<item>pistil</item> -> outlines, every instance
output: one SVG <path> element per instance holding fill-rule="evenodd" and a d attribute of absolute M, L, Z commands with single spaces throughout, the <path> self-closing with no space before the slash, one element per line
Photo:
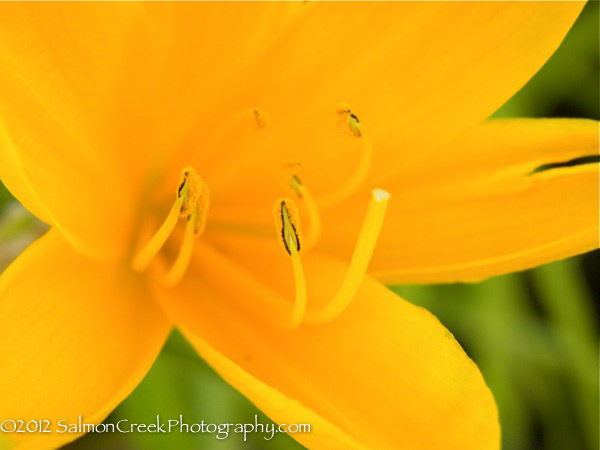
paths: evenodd
<path fill-rule="evenodd" d="M 376 189 L 371 192 L 372 196 L 354 251 L 349 268 L 341 285 L 334 297 L 324 308 L 312 314 L 307 316 L 307 321 L 313 323 L 320 323 L 330 321 L 343 312 L 353 299 L 360 286 L 368 268 L 385 216 L 388 201 L 390 197 L 389 193 L 380 189 Z"/>
<path fill-rule="evenodd" d="M 384 219 L 390 194 L 382 189 L 374 189 L 372 193 L 371 199 L 348 270 L 340 287 L 329 303 L 323 309 L 310 313 L 306 313 L 307 292 L 305 278 L 299 254 L 301 247 L 301 230 L 296 207 L 291 199 L 280 199 L 275 203 L 274 214 L 277 232 L 286 251 L 292 258 L 292 262 L 296 287 L 296 292 L 292 316 L 289 323 L 290 328 L 298 326 L 304 321 L 312 323 L 322 323 L 333 319 L 343 312 L 353 299 L 361 284 L 368 268 Z"/>

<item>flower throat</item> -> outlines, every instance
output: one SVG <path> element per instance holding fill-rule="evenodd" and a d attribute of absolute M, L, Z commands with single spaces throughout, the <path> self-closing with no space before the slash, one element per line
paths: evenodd
<path fill-rule="evenodd" d="M 283 166 L 283 186 L 296 199 L 282 198 L 276 200 L 273 210 L 276 233 L 284 251 L 291 259 L 295 283 L 295 295 L 288 318 L 285 322 L 286 328 L 295 328 L 304 323 L 322 323 L 333 319 L 343 312 L 352 300 L 362 283 L 377 242 L 384 219 L 389 195 L 385 190 L 377 189 L 371 190 L 371 198 L 347 272 L 337 292 L 322 309 L 314 311 L 308 310 L 306 282 L 300 254 L 310 250 L 318 243 L 322 225 L 319 211 L 339 204 L 358 191 L 365 181 L 372 158 L 372 146 L 365 129 L 347 103 L 341 103 L 336 108 L 337 126 L 349 137 L 362 140 L 360 159 L 357 166 L 347 179 L 332 190 L 316 198 L 302 182 L 299 172 L 300 163 L 288 163 Z M 185 219 L 185 231 L 179 252 L 172 266 L 162 277 L 163 284 L 172 287 L 181 281 L 191 261 L 195 238 L 201 235 L 205 228 L 209 203 L 209 193 L 206 185 L 193 168 L 188 167 L 183 170 L 180 182 L 177 187 L 175 200 L 165 220 L 156 232 L 134 257 L 132 265 L 136 271 L 145 271 L 156 257 L 177 225 L 179 219 Z M 264 129 L 267 125 L 267 115 L 257 110 L 251 110 L 258 129 Z M 303 233 L 300 222 L 300 211 L 296 201 L 308 223 L 307 232 Z M 248 117 L 247 110 L 230 121 L 235 124 Z M 213 253 L 203 245 L 205 252 Z"/>

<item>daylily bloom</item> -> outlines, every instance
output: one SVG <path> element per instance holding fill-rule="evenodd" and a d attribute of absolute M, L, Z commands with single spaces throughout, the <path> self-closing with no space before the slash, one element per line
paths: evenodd
<path fill-rule="evenodd" d="M 311 432 L 291 435 L 309 448 L 495 449 L 501 446 L 495 403 L 478 370 L 451 335 L 430 313 L 397 297 L 380 283 L 473 281 L 534 266 L 598 247 L 598 167 L 590 164 L 539 171 L 542 166 L 598 153 L 598 123 L 586 120 L 485 120 L 538 70 L 558 46 L 582 8 L 581 2 L 465 3 L 266 3 L 184 3 L 0 4 L 0 177 L 17 199 L 52 228 L 14 261 L 0 279 L 0 419 L 67 421 L 100 422 L 135 388 L 152 364 L 172 327 L 177 326 L 209 364 L 277 423 L 311 423 Z M 32 448 L 60 446 L 77 434 L 0 433 L 6 444 Z"/>

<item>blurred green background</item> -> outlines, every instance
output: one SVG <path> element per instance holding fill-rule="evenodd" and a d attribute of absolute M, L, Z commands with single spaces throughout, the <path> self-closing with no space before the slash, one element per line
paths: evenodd
<path fill-rule="evenodd" d="M 552 264 L 530 271 L 499 277 L 477 284 L 392 287 L 401 297 L 428 308 L 449 328 L 481 370 L 497 401 L 502 427 L 504 449 L 598 450 L 599 423 L 598 360 L 598 321 L 600 309 L 600 251 Z M 194 352 L 176 331 L 171 337 L 151 371 L 133 394 L 114 411 L 106 421 L 113 422 L 125 418 L 132 422 L 151 423 L 157 414 L 170 418 L 182 415 L 190 422 L 203 420 L 209 423 L 253 423 L 255 413 L 264 424 L 269 420 L 247 400 L 221 380 Z M 494 116 L 499 117 L 582 117 L 599 119 L 599 2 L 590 2 L 558 51 L 537 75 Z M 303 448 L 287 435 L 278 435 L 268 442 L 259 434 L 252 434 L 246 443 L 237 433 L 224 440 L 217 440 L 214 434 L 90 434 L 69 445 L 68 449 L 213 449 L 288 449 Z M 30 242 L 44 231 L 44 227 L 21 208 L 0 184 L 0 271 Z"/>

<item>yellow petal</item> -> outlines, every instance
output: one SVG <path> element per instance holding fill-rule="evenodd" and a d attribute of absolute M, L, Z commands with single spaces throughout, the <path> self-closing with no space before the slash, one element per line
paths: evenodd
<path fill-rule="evenodd" d="M 292 17 L 298 4 L 256 3 L 229 7 L 215 4 L 160 4 L 126 3 L 51 4 L 0 4 L 0 178 L 23 203 L 42 219 L 60 228 L 70 242 L 82 252 L 104 258 L 116 257 L 125 251 L 137 210 L 134 205 L 145 183 L 160 176 L 161 155 L 171 156 L 183 146 L 188 152 L 197 150 L 184 140 L 210 130 L 205 117 L 218 114 L 212 107 L 217 90 L 276 38 Z"/>
<path fill-rule="evenodd" d="M 120 57 L 114 46 L 122 32 L 117 25 L 131 15 L 135 7 L 125 6 L 110 18 L 105 6 L 96 6 L 97 14 L 80 6 L 2 4 L 0 10 L 0 179 L 35 214 L 60 229 L 71 243 L 80 250 L 103 257 L 113 256 L 124 249 L 124 242 L 129 232 L 132 195 L 124 186 L 122 175 L 115 170 L 114 138 L 107 134 L 108 109 L 116 93 L 114 80 Z"/>
<path fill-rule="evenodd" d="M 388 283 L 475 281 L 491 276 L 525 269 L 598 248 L 598 164 L 589 164 L 568 168 L 556 168 L 532 174 L 535 169 L 550 163 L 563 163 L 580 157 L 598 154 L 598 123 L 594 121 L 560 119 L 526 120 L 492 120 L 478 127 L 439 151 L 435 157 L 408 168 L 399 168 L 400 173 L 382 186 L 393 194 L 370 269 L 374 276 Z M 363 194 L 323 217 L 322 247 L 338 255 L 350 255 L 362 211 L 351 205 L 363 205 Z"/>
<path fill-rule="evenodd" d="M 64 420 L 66 424 L 77 423 L 80 413 L 85 422 L 96 423 L 101 421 L 135 388 L 152 364 L 162 345 L 170 327 L 140 282 L 115 267 L 93 263 L 76 253 L 56 230 L 52 230 L 19 256 L 0 277 L 0 420 L 47 420 L 51 422 L 50 430 L 59 430 L 58 420 Z M 78 437 L 78 433 L 53 433 L 48 434 L 0 433 L 0 440 L 7 439 L 30 448 L 54 448 Z"/>
<path fill-rule="evenodd" d="M 199 272 L 187 277 L 178 289 L 158 292 L 163 306 L 205 359 L 231 384 L 247 396 L 272 419 L 279 423 L 311 423 L 311 433 L 291 435 L 308 448 L 340 448 L 441 449 L 481 450 L 499 448 L 499 432 L 494 401 L 479 372 L 447 330 L 428 312 L 404 301 L 373 280 L 366 279 L 350 307 L 335 320 L 319 326 L 306 325 L 292 331 L 274 326 L 267 321 L 270 312 L 263 307 L 262 299 L 251 295 L 252 283 L 265 283 L 275 292 L 282 292 L 291 275 L 290 262 L 274 241 L 272 249 L 265 245 L 265 252 L 237 259 L 254 281 L 250 283 L 243 276 L 229 277 L 214 264 L 217 260 L 206 254 L 197 254 L 196 265 Z M 342 280 L 347 265 L 322 256 L 307 254 L 304 259 L 310 302 L 326 302 Z M 288 285 L 283 292 L 293 292 L 293 285 Z M 219 289 L 216 284 L 219 279 L 224 282 Z"/>
<path fill-rule="evenodd" d="M 335 125 L 335 107 L 341 100 L 349 103 L 372 139 L 374 151 L 369 184 L 384 179 L 413 160 L 429 158 L 432 149 L 488 117 L 531 78 L 558 46 L 583 6 L 584 2 L 321 2 L 313 5 L 243 78 L 233 95 L 241 105 L 260 104 L 272 117 L 269 141 L 239 149 L 239 159 L 227 158 L 225 170 L 238 170 L 229 178 L 231 190 L 222 194 L 212 187 L 215 197 L 221 195 L 239 199 L 240 205 L 260 195 L 256 191 L 264 187 L 266 198 L 279 180 L 269 177 L 286 162 L 302 162 L 302 181 L 319 196 L 341 184 L 357 166 L 360 155 L 354 140 L 342 135 Z M 222 182 L 223 172 L 215 170 L 207 178 L 208 186 Z M 241 184 L 254 186 L 247 196 L 235 188 Z"/>

